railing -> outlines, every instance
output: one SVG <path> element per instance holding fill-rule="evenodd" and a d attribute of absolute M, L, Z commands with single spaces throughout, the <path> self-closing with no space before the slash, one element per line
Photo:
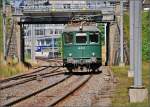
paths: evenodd
<path fill-rule="evenodd" d="M 114 6 L 110 5 L 96 5 L 98 4 L 92 5 L 83 4 L 77 5 L 73 4 L 66 6 L 65 6 L 61 4 L 62 5 L 58 4 L 54 4 L 56 5 L 44 6 L 26 6 L 22 7 L 23 9 L 23 13 L 28 13 L 41 12 L 39 13 L 46 12 L 64 12 L 68 11 L 66 12 L 70 11 L 68 12 L 81 11 L 101 11 L 99 10 L 104 11 L 112 11 L 114 10 Z"/>

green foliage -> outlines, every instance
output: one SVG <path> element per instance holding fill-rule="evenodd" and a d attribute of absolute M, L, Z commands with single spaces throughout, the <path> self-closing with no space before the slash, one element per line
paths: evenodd
<path fill-rule="evenodd" d="M 25 51 L 25 58 L 26 60 L 31 59 L 31 52 L 29 51 Z"/>
<path fill-rule="evenodd" d="M 142 17 L 143 15 L 142 20 L 142 52 L 143 60 L 150 60 L 150 55 L 149 57 L 150 53 L 150 41 L 149 43 L 150 39 L 150 22 L 149 21 L 150 17 L 150 13 L 148 12 L 143 12 Z"/>
<path fill-rule="evenodd" d="M 124 40 L 127 42 L 128 48 L 129 46 L 130 41 L 129 34 L 130 36 L 129 31 L 129 17 L 128 13 L 125 13 L 124 16 L 124 30 L 123 28 L 124 34 Z"/>
<path fill-rule="evenodd" d="M 56 46 L 58 47 L 58 52 L 60 55 L 61 57 L 62 55 L 62 36 L 60 36 L 56 42 Z"/>
<path fill-rule="evenodd" d="M 2 0 L 0 0 L 0 9 L 2 6 Z"/>
<path fill-rule="evenodd" d="M 105 36 L 104 38 L 105 28 L 103 23 L 98 23 L 98 28 L 100 32 L 101 40 L 103 46 L 104 44 L 105 40 L 104 42 Z"/>
<path fill-rule="evenodd" d="M 150 38 L 149 36 L 150 32 L 150 25 L 149 21 L 150 17 L 150 13 L 148 12 L 143 12 L 142 15 L 142 59 L 146 61 L 150 60 L 150 55 L 149 57 L 150 53 L 150 42 L 149 44 Z M 128 13 L 125 13 L 124 16 L 124 37 L 127 42 L 128 46 L 129 46 L 130 41 L 129 26 L 129 17 Z"/>
<path fill-rule="evenodd" d="M 3 43 L 3 39 L 2 26 L 2 16 L 0 16 L 0 54 L 2 51 Z"/>
<path fill-rule="evenodd" d="M 9 2 L 13 0 L 11 0 L 5 0 L 6 5 L 9 5 L 11 3 Z M 2 1 L 4 0 L 0 0 L 0 9 L 2 6 Z"/>

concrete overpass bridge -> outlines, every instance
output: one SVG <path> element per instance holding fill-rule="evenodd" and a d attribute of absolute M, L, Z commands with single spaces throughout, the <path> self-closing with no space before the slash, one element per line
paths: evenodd
<path fill-rule="evenodd" d="M 14 12 L 14 16 L 20 16 L 21 20 L 20 22 L 25 23 L 31 24 L 40 23 L 66 23 L 74 17 L 81 15 L 88 16 L 92 17 L 92 20 L 95 21 L 105 21 L 103 22 L 110 21 L 114 21 L 115 19 L 115 11 L 114 13 L 115 5 L 115 1 L 117 0 L 49 0 L 51 1 L 38 0 L 39 2 L 39 4 L 34 2 L 34 0 L 25 0 L 23 4 L 23 5 L 20 6 L 18 10 L 17 7 Z"/>

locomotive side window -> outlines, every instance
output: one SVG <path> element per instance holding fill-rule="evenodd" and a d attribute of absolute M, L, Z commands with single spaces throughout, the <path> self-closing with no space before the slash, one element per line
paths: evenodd
<path fill-rule="evenodd" d="M 64 36 L 65 43 L 68 44 L 72 44 L 73 42 L 73 35 L 72 35 L 68 33 Z"/>
<path fill-rule="evenodd" d="M 90 33 L 89 38 L 90 43 L 98 43 L 98 34 L 94 33 L 95 34 L 91 34 Z"/>

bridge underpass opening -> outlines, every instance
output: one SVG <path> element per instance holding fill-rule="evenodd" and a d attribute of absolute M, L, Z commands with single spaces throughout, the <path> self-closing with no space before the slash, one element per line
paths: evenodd
<path fill-rule="evenodd" d="M 61 48 L 59 44 L 59 46 L 56 46 L 58 42 L 61 42 L 61 33 L 63 32 L 63 28 L 64 28 L 63 24 L 27 24 L 20 24 L 21 32 L 21 42 L 20 40 L 21 50 L 20 52 L 21 56 L 21 60 L 24 62 L 30 59 L 32 59 L 32 61 L 35 61 L 35 58 L 41 57 L 46 58 L 61 58 L 61 54 L 59 49 Z M 103 65 L 107 65 L 109 60 L 109 23 L 97 23 L 97 26 L 98 28 L 100 24 L 100 34 L 103 34 L 100 36 L 103 36 L 102 47 L 102 53 Z M 53 28 L 56 27 L 56 29 L 50 29 Z M 54 36 L 51 35 L 55 34 L 54 35 Z M 49 34 L 50 33 L 52 34 Z"/>
<path fill-rule="evenodd" d="M 19 23 L 22 31 L 21 36 L 21 47 L 20 58 L 24 63 L 25 54 L 25 46 L 24 34 L 25 34 L 24 29 L 26 24 L 35 26 L 33 25 L 40 24 L 38 25 L 53 24 L 66 24 L 71 20 L 73 20 L 73 18 L 83 17 L 87 19 L 87 21 L 99 23 L 108 23 L 110 22 L 115 20 L 115 18 L 113 14 L 106 14 L 104 15 L 100 12 L 102 11 L 95 11 L 89 12 L 84 11 L 86 12 L 65 12 L 66 16 L 58 14 L 57 12 L 54 14 L 50 14 L 50 16 L 35 16 L 31 14 L 30 16 L 22 16 Z M 30 55 L 33 61 L 35 60 L 35 54 L 36 54 L 34 50 L 41 50 L 41 47 L 36 47 L 37 49 L 34 49 L 35 47 L 36 46 L 32 46 L 33 43 L 33 45 L 35 45 L 35 41 L 36 41 L 33 35 L 35 35 L 35 32 L 32 31 L 32 34 L 29 35 L 33 36 L 33 40 L 32 38 L 31 41 L 32 43 L 30 47 L 32 48 L 30 49 L 26 49 L 32 55 Z M 106 43 L 105 48 L 105 54 L 103 59 L 105 59 L 104 61 L 104 65 L 108 63 L 109 48 L 108 47 L 109 45 L 107 41 L 105 40 Z M 50 57 L 52 56 L 52 58 L 55 57 L 54 47 L 55 43 L 54 44 L 55 40 L 53 38 L 52 41 L 53 46 L 52 50 L 48 52 Z M 109 31 L 108 28 L 109 30 L 108 25 L 110 24 L 107 24 L 107 27 L 105 27 L 106 31 Z M 106 32 L 105 35 L 109 36 L 109 32 Z M 56 52 L 57 55 L 56 56 L 60 55 L 58 54 L 60 53 Z M 41 43 L 43 42 L 42 40 Z M 35 27 L 31 27 L 33 28 Z M 108 57 L 105 57 L 106 56 Z"/>

